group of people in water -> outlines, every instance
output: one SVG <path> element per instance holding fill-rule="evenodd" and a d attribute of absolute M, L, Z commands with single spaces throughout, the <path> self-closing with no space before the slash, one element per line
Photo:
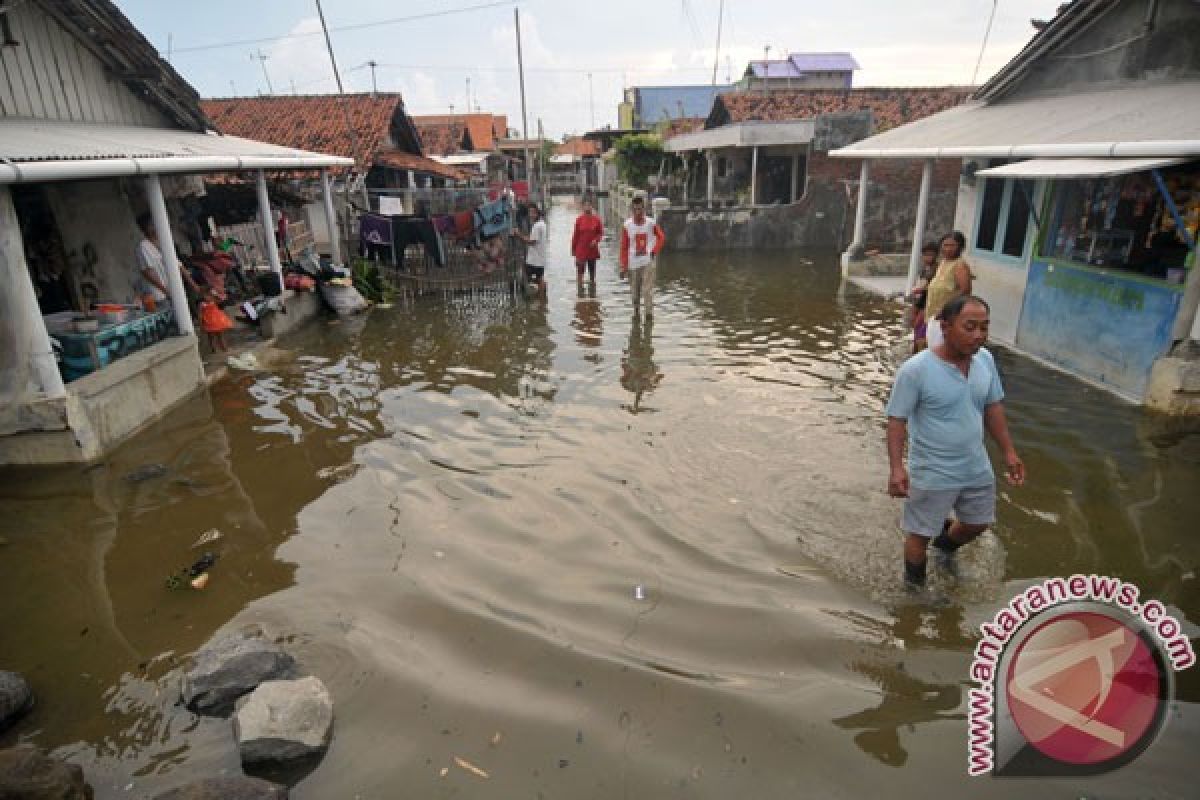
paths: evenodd
<path fill-rule="evenodd" d="M 630 281 L 634 315 L 641 313 L 643 306 L 647 317 L 653 316 L 653 295 L 657 257 L 665 243 L 665 235 L 655 220 L 646 214 L 644 195 L 637 195 L 632 200 L 630 217 L 623 222 L 618 248 L 618 259 L 621 277 Z M 603 220 L 595 213 L 593 200 L 585 196 L 581 204 L 581 212 L 575 221 L 570 250 L 575 263 L 577 287 L 582 288 L 585 274 L 594 289 L 596 281 L 596 267 L 600 257 L 600 244 L 604 236 Z M 531 226 L 528 234 L 514 231 L 526 244 L 525 270 L 527 279 L 543 298 L 547 292 L 545 274 L 547 263 L 548 230 L 541 209 L 531 204 L 529 211 Z"/>

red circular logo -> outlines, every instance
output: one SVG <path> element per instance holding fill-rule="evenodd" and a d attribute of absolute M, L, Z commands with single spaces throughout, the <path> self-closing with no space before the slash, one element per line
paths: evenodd
<path fill-rule="evenodd" d="M 1117 619 L 1100 613 L 1078 611 L 1062 613 L 1041 624 L 1023 641 L 1009 663 L 1006 690 L 1011 717 L 1026 741 L 1047 757 L 1066 764 L 1096 765 L 1126 756 L 1133 757 L 1148 745 L 1164 715 L 1166 698 L 1164 668 L 1154 649 L 1139 633 Z"/>

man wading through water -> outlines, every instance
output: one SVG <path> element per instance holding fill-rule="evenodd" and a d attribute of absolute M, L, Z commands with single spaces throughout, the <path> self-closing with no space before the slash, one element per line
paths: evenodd
<path fill-rule="evenodd" d="M 629 275 L 634 313 L 639 313 L 641 302 L 645 301 L 647 319 L 653 315 L 653 295 L 656 267 L 656 258 L 666 240 L 663 232 L 654 219 L 645 215 L 645 199 L 639 195 L 632 199 L 632 217 L 623 223 L 619 251 L 619 260 L 621 276 Z"/>
<path fill-rule="evenodd" d="M 903 513 L 905 582 L 913 588 L 925 585 L 927 548 L 931 539 L 941 562 L 953 572 L 953 554 L 995 522 L 995 479 L 983 440 L 985 430 L 1003 452 L 1009 484 L 1023 485 L 1026 470 L 1012 443 L 1002 403 L 1004 394 L 992 355 L 984 347 L 989 329 L 989 308 L 981 298 L 965 295 L 953 299 L 944 306 L 940 323 L 944 341 L 907 360 L 898 371 L 887 408 L 887 442 L 890 467 L 889 495 L 906 498 Z M 908 444 L 908 470 L 903 462 L 906 439 Z"/>

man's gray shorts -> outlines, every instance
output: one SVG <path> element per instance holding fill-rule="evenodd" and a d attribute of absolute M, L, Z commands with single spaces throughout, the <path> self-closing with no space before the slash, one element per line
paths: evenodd
<path fill-rule="evenodd" d="M 941 531 L 945 520 L 950 518 L 951 510 L 959 521 L 968 524 L 992 525 L 995 521 L 996 492 L 994 483 L 985 486 L 956 489 L 923 489 L 911 487 L 903 508 L 902 531 L 928 537 L 937 536 Z"/>

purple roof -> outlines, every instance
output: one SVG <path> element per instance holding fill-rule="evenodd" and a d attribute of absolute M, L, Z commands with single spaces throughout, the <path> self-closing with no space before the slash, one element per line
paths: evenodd
<path fill-rule="evenodd" d="M 789 54 L 789 60 L 794 66 L 798 73 L 817 71 L 852 71 L 860 69 L 859 65 L 851 54 L 846 52 L 831 52 L 827 53 L 795 53 Z"/>
<path fill-rule="evenodd" d="M 749 61 L 749 68 L 757 79 L 765 76 L 771 78 L 799 77 L 799 73 L 792 62 L 788 60 L 775 60 L 765 61 Z"/>

